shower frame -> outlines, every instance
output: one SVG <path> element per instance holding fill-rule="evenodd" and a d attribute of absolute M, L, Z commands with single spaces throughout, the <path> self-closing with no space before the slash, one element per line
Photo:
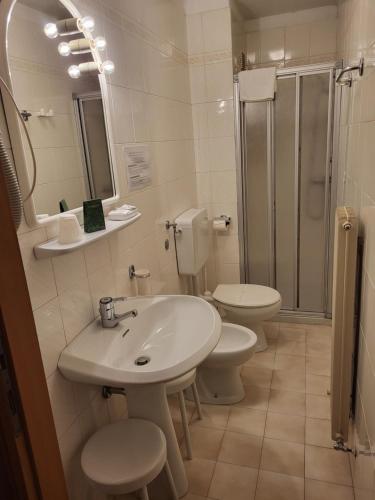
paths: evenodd
<path fill-rule="evenodd" d="M 297 208 L 294 214 L 294 243 L 293 247 L 294 259 L 294 309 L 281 310 L 280 315 L 306 319 L 317 320 L 325 318 L 331 318 L 332 302 L 330 290 L 332 282 L 332 258 L 334 218 L 337 196 L 337 158 L 341 97 L 341 87 L 335 85 L 336 71 L 342 67 L 341 63 L 332 62 L 328 63 L 277 69 L 277 78 L 296 78 L 296 86 L 295 161 L 294 170 L 295 174 L 294 195 Z M 324 266 L 325 270 L 324 291 L 324 313 L 304 311 L 298 307 L 297 302 L 299 255 L 299 236 L 300 156 L 300 96 L 301 90 L 300 81 L 303 76 L 320 74 L 328 72 L 330 77 L 329 90 L 326 163 L 325 174 L 325 186 L 324 237 L 325 251 Z M 245 103 L 240 102 L 238 76 L 234 76 L 234 102 L 237 194 L 238 231 L 240 254 L 240 275 L 241 283 L 250 283 L 248 240 L 247 188 L 247 164 L 245 114 Z M 267 226 L 269 249 L 269 285 L 274 287 L 276 282 L 275 236 L 276 232 L 275 217 L 275 134 L 274 101 L 269 101 L 265 103 L 267 107 L 267 197 L 269 214 Z"/>

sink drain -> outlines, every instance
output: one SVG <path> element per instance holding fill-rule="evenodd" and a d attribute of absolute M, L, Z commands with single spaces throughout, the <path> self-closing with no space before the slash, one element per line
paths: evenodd
<path fill-rule="evenodd" d="M 149 363 L 150 362 L 150 358 L 146 356 L 139 356 L 135 361 L 135 365 L 139 366 L 143 366 Z"/>

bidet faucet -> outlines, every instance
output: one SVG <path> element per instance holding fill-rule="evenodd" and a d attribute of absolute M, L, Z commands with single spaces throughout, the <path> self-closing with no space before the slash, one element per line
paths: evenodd
<path fill-rule="evenodd" d="M 126 297 L 120 297 L 116 298 L 108 297 L 102 297 L 99 302 L 99 310 L 102 324 L 103 328 L 112 328 L 118 325 L 119 321 L 120 321 L 129 317 L 135 317 L 138 315 L 138 311 L 135 309 L 129 311 L 122 314 L 117 315 L 115 312 L 115 307 L 113 303 L 126 300 Z"/>

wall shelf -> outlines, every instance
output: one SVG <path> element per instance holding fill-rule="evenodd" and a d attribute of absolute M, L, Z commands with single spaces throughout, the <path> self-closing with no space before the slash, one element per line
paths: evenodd
<path fill-rule="evenodd" d="M 132 224 L 141 217 L 141 213 L 138 213 L 130 219 L 123 221 L 115 221 L 105 218 L 106 225 L 106 229 L 91 233 L 87 233 L 83 232 L 82 239 L 76 242 L 68 244 L 62 244 L 58 242 L 57 238 L 48 241 L 37 245 L 34 248 L 34 254 L 37 259 L 49 258 L 54 257 L 80 249 L 101 239 Z"/>

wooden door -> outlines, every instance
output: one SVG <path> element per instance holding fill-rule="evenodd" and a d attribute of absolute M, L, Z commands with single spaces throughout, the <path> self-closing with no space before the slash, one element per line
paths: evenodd
<path fill-rule="evenodd" d="M 64 476 L 42 362 L 17 236 L 10 211 L 4 178 L 0 167 L 0 496 L 0 500 L 27 499 L 64 500 L 68 499 Z"/>

